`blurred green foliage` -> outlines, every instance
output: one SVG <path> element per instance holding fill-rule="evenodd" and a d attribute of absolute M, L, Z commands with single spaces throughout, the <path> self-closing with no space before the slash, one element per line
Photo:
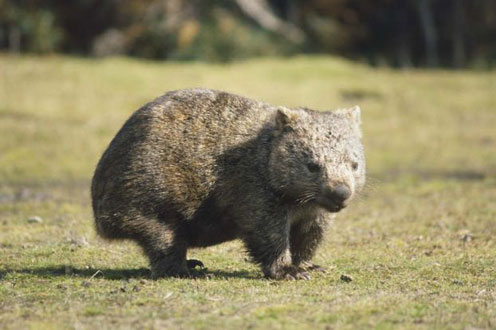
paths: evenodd
<path fill-rule="evenodd" d="M 15 51 L 20 51 L 22 39 L 22 50 L 26 50 L 37 53 L 42 53 L 53 52 L 59 49 L 62 39 L 62 30 L 57 24 L 54 11 L 42 8 L 36 8 L 34 11 L 24 7 L 19 3 L 2 1 L 0 4 L 0 30 L 4 38 L 7 31 L 9 32 L 8 41 L 11 47 Z"/>
<path fill-rule="evenodd" d="M 285 55 L 299 53 L 334 53 L 365 61 L 375 65 L 383 64 L 404 67 L 416 66 L 487 67 L 496 64 L 496 0 L 379 0 L 369 1 L 347 0 L 208 0 L 143 0 L 139 1 L 127 0 L 0 0 L 0 50 L 41 53 L 63 52 L 97 56 L 126 55 L 158 59 L 204 60 L 211 62 L 223 62 L 257 56 Z"/>

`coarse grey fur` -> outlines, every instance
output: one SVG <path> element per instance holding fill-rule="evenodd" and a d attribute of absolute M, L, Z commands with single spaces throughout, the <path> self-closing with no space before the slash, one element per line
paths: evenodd
<path fill-rule="evenodd" d="M 224 92 L 206 89 L 189 89 L 169 92 L 142 107 L 131 116 L 112 141 L 99 162 L 92 181 L 92 201 L 97 231 L 103 237 L 111 239 L 130 239 L 136 241 L 143 249 L 150 261 L 153 277 L 172 276 L 188 276 L 190 267 L 198 262 L 185 259 L 189 247 L 204 247 L 235 239 L 241 239 L 255 262 L 260 265 L 266 277 L 278 279 L 289 278 L 309 278 L 305 267 L 313 256 L 334 213 L 342 209 L 365 184 L 365 160 L 361 140 L 359 107 L 322 113 L 302 108 L 292 109 L 260 102 Z"/>

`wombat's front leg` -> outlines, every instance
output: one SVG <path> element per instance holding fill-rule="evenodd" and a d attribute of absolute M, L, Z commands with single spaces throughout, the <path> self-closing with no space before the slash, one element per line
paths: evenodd
<path fill-rule="evenodd" d="M 302 267 L 308 270 L 323 270 L 321 266 L 314 265 L 309 262 L 313 257 L 318 246 L 322 241 L 325 228 L 323 224 L 313 220 L 308 220 L 307 222 L 303 221 L 292 226 L 290 233 L 290 248 L 293 266 Z"/>
<path fill-rule="evenodd" d="M 290 251 L 289 236 L 289 225 L 286 217 L 282 217 L 278 219 L 273 219 L 265 221 L 261 221 L 259 226 L 246 236 L 244 240 L 250 254 L 257 263 L 261 265 L 262 271 L 267 278 L 278 279 L 310 279 L 308 274 L 302 269 L 293 265 Z"/>

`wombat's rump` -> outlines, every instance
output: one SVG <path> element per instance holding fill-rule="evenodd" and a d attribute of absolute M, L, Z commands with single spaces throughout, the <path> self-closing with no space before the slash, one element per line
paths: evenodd
<path fill-rule="evenodd" d="M 305 266 L 312 257 L 333 214 L 343 208 L 363 186 L 365 178 L 365 164 L 360 131 L 360 112 L 358 107 L 330 112 L 319 112 L 301 108 L 295 109 L 272 105 L 219 91 L 203 89 L 190 89 L 170 92 L 149 103 L 134 113 L 114 138 L 100 160 L 92 181 L 92 200 L 97 231 L 101 236 L 112 239 L 133 239 L 142 247 L 150 262 L 153 276 L 188 276 L 190 268 L 199 263 L 185 258 L 188 247 L 204 247 L 235 239 L 241 239 L 255 262 L 259 264 L 267 278 L 308 278 Z"/>

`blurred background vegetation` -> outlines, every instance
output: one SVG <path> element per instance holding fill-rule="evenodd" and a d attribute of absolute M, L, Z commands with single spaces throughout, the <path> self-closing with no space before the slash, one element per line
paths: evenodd
<path fill-rule="evenodd" d="M 198 60 L 213 62 L 224 62 L 256 56 L 289 55 L 300 53 L 332 53 L 367 62 L 374 65 L 389 65 L 399 67 L 426 66 L 489 68 L 496 64 L 496 0 L 374 0 L 370 1 L 352 0 L 140 0 L 0 0 L 0 50 L 12 52 L 47 53 L 59 52 L 93 56 L 126 55 L 157 59 Z"/>

